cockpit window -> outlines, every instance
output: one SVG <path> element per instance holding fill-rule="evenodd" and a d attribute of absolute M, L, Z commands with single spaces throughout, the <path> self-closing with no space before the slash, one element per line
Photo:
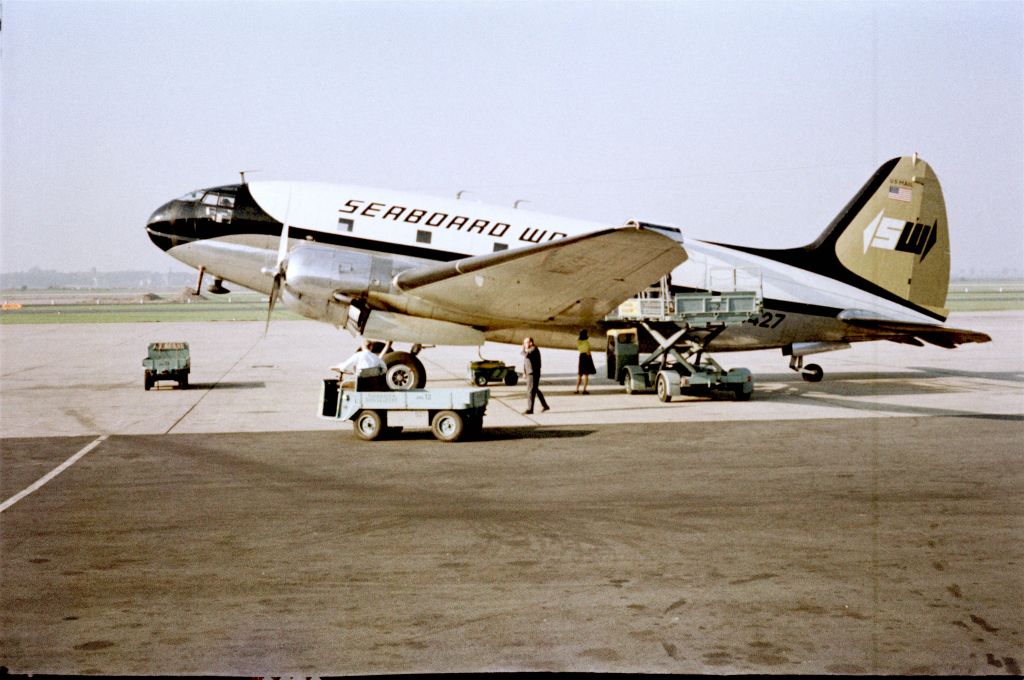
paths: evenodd
<path fill-rule="evenodd" d="M 206 193 L 202 199 L 202 203 L 207 205 L 214 206 L 232 208 L 234 207 L 234 196 L 222 194 L 211 191 Z"/>
<path fill-rule="evenodd" d="M 199 217 L 203 217 L 219 223 L 230 223 L 233 218 L 237 186 L 224 186 L 197 190 L 183 196 L 178 200 L 184 202 L 197 203 L 195 215 Z"/>

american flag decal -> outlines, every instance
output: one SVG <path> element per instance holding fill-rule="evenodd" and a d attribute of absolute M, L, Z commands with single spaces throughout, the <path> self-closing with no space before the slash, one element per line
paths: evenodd
<path fill-rule="evenodd" d="M 895 185 L 889 185 L 888 198 L 904 202 L 910 202 L 912 199 L 912 188 Z"/>

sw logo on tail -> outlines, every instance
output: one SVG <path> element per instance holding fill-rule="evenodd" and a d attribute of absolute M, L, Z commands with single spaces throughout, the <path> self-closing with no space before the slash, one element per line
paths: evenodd
<path fill-rule="evenodd" d="M 930 226 L 919 223 L 913 223 L 886 217 L 882 211 L 868 226 L 864 232 L 864 251 L 871 247 L 887 250 L 894 250 L 919 255 L 922 261 L 936 243 L 939 229 L 937 222 Z"/>

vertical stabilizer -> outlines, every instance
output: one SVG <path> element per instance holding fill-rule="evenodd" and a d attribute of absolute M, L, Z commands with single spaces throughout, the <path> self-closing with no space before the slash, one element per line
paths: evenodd
<path fill-rule="evenodd" d="M 915 155 L 891 160 L 884 165 L 812 246 L 813 251 L 831 247 L 839 263 L 852 274 L 944 319 L 948 311 L 944 308 L 949 284 L 950 250 L 946 209 L 940 184 L 931 167 Z"/>

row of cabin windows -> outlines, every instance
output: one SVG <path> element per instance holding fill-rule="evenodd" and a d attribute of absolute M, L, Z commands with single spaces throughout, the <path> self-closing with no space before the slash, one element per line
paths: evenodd
<path fill-rule="evenodd" d="M 417 242 L 420 243 L 427 244 L 431 243 L 432 235 L 431 231 L 417 230 Z M 508 249 L 508 245 L 500 242 L 494 242 L 493 252 L 503 251 Z"/>
<path fill-rule="evenodd" d="M 338 232 L 352 232 L 354 227 L 353 220 L 346 218 L 339 218 L 338 223 Z M 432 237 L 432 232 L 418 229 L 416 237 L 417 243 L 427 244 L 431 243 Z M 508 249 L 508 244 L 495 242 L 493 249 L 494 252 L 503 251 Z"/>

